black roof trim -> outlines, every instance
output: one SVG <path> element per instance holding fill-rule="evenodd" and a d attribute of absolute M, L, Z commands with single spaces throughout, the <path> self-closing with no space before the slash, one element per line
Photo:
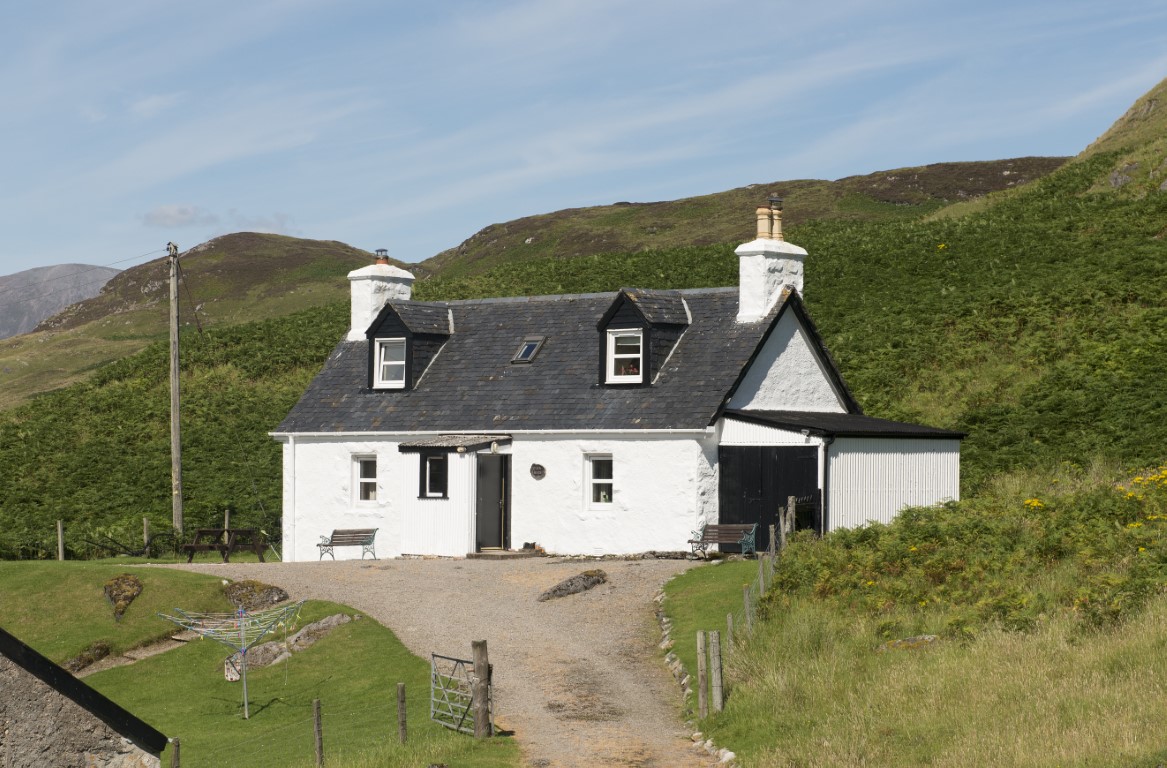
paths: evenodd
<path fill-rule="evenodd" d="M 161 754 L 169 739 L 159 731 L 72 675 L 66 670 L 0 627 L 0 653 L 17 665 L 95 716 L 116 732 L 147 751 Z"/>
<path fill-rule="evenodd" d="M 860 414 L 812 412 L 743 410 L 726 410 L 724 416 L 738 420 L 795 431 L 807 430 L 809 434 L 827 437 L 895 437 L 931 439 L 963 439 L 968 433 L 876 418 Z"/>

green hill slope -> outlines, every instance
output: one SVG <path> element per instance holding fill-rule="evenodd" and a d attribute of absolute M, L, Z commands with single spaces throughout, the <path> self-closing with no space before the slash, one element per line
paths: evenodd
<path fill-rule="evenodd" d="M 1067 161 L 1057 157 L 1030 157 L 998 161 L 945 163 L 886 171 L 832 181 L 798 180 L 756 184 L 713 194 L 665 202 L 626 203 L 558 211 L 487 227 L 456 247 L 419 264 L 419 274 L 456 278 L 474 276 L 501 265 L 542 258 L 570 259 L 581 256 L 726 243 L 739 243 L 752 238 L 754 230 L 750 212 L 772 192 L 786 197 L 785 221 L 789 225 L 821 220 L 880 221 L 913 219 L 953 203 L 979 198 L 991 192 L 1013 188 L 1046 175 Z"/>
<path fill-rule="evenodd" d="M 260 320 L 347 299 L 347 285 L 343 277 L 353 269 L 372 263 L 372 254 L 335 241 L 316 241 L 268 234 L 238 233 L 218 238 L 188 250 L 180 257 L 185 278 L 180 302 L 184 326 L 213 326 Z M 111 280 L 96 297 L 74 305 L 44 322 L 32 333 L 0 341 L 0 408 L 12 406 L 39 392 L 52 390 L 86 378 L 96 367 L 137 352 L 153 341 L 167 336 L 169 294 L 167 261 L 164 257 L 126 270 Z"/>

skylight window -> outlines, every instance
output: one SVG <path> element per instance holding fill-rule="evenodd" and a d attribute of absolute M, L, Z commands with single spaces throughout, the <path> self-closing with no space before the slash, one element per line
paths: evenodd
<path fill-rule="evenodd" d="M 512 359 L 512 363 L 530 363 L 537 354 L 545 340 L 545 336 L 530 336 L 523 339 L 517 351 Z"/>

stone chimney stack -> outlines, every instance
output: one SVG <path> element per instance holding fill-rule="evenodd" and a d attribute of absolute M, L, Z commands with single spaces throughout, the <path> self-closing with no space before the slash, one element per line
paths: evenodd
<path fill-rule="evenodd" d="M 407 300 L 411 298 L 411 287 L 415 278 L 411 273 L 393 266 L 388 262 L 387 249 L 378 249 L 376 263 L 348 273 L 351 289 L 351 321 L 346 341 L 364 341 L 366 331 L 389 300 Z"/>
<path fill-rule="evenodd" d="M 782 232 L 782 199 L 771 195 L 768 206 L 760 206 L 756 209 L 757 233 L 755 240 L 741 245 L 734 251 L 739 257 L 739 310 L 736 322 L 755 322 L 766 316 L 778 301 L 784 288 L 788 286 L 802 294 L 804 263 L 807 252 L 800 247 L 786 242 Z"/>

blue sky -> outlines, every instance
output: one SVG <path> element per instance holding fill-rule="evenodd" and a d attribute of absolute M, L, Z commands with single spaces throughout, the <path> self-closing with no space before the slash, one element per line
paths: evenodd
<path fill-rule="evenodd" d="M 155 0 L 51 0 L 39 3 L 3 3 L 0 12 L 0 275 L 68 261 L 125 267 L 160 255 L 168 239 L 186 249 L 222 233 L 247 230 L 335 240 L 416 262 L 457 244 L 485 225 L 567 207 L 671 199 L 778 180 L 843 176 L 934 162 L 1077 153 L 1108 127 L 1134 100 L 1167 76 L 1167 5 L 1160 0 L 1050 0 L 962 3 L 927 0 L 791 2 L 784 0 L 628 0 L 436 2 L 273 0 L 170 2 Z"/>

